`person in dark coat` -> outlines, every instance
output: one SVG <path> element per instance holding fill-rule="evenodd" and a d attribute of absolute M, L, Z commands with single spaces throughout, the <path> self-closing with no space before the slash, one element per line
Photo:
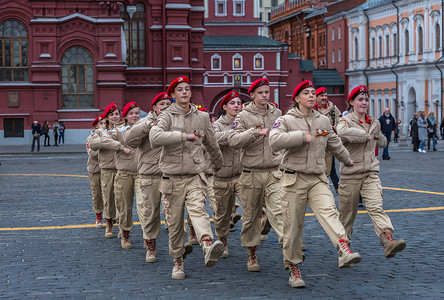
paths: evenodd
<path fill-rule="evenodd" d="M 382 158 L 385 160 L 389 160 L 390 159 L 388 147 L 391 140 L 391 135 L 392 131 L 394 131 L 396 127 L 396 122 L 394 118 L 391 114 L 389 108 L 386 108 L 384 113 L 379 119 L 380 124 L 381 122 L 381 130 L 384 135 L 387 139 L 387 145 L 384 149 Z"/>
<path fill-rule="evenodd" d="M 39 121 L 34 121 L 31 127 L 32 127 L 32 133 L 33 137 L 31 149 L 31 152 L 33 152 L 35 147 L 35 143 L 37 140 L 37 150 L 39 153 L 40 149 L 40 141 L 41 129 L 41 125 L 37 122 Z"/>
<path fill-rule="evenodd" d="M 410 135 L 412 138 L 413 151 L 416 152 L 418 152 L 419 142 L 418 127 L 417 123 L 418 115 L 419 114 L 415 113 L 413 118 L 410 122 Z"/>

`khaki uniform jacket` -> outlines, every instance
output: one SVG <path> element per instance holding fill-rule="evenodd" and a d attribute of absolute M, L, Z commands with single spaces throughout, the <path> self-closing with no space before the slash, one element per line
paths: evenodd
<path fill-rule="evenodd" d="M 266 169 L 277 168 L 281 162 L 282 156 L 280 152 L 276 152 L 272 150 L 269 144 L 269 137 L 259 136 L 259 129 L 267 128 L 271 129 L 277 118 L 281 116 L 282 112 L 273 105 L 268 104 L 268 110 L 265 112 L 260 111 L 253 102 L 244 105 L 244 109 L 237 115 L 231 129 L 228 134 L 228 145 L 237 149 L 241 149 L 241 164 L 244 169 L 249 170 L 262 170 Z"/>
<path fill-rule="evenodd" d="M 318 111 L 320 113 L 323 115 L 328 117 L 332 126 L 336 126 L 338 123 L 338 122 L 342 115 L 340 111 L 335 104 L 334 104 L 330 101 L 328 101 L 327 104 L 327 108 L 319 108 Z"/>
<path fill-rule="evenodd" d="M 126 145 L 123 141 L 123 133 L 131 127 L 130 125 L 124 126 L 124 125 L 108 131 L 103 133 L 102 140 L 102 147 L 105 149 L 113 150 L 115 155 L 116 163 L 116 169 L 126 171 L 132 174 L 137 174 L 137 163 L 135 155 L 136 150 Z M 124 147 L 131 149 L 131 153 L 126 154 L 123 150 Z"/>
<path fill-rule="evenodd" d="M 101 128 L 97 130 L 96 129 L 96 134 L 94 136 L 90 137 L 89 142 L 90 149 L 94 151 L 99 151 L 98 155 L 99 165 L 99 166 L 101 170 L 106 169 L 116 170 L 116 159 L 113 150 L 105 149 L 102 144 L 103 137 L 103 133 L 108 131 L 109 130 L 104 127 Z"/>
<path fill-rule="evenodd" d="M 222 154 L 219 148 L 215 137 L 215 133 L 210 122 L 208 113 L 199 111 L 192 103 L 188 111 L 180 107 L 177 103 L 173 103 L 169 108 L 165 109 L 159 117 L 151 130 L 149 139 L 153 148 L 162 146 L 162 150 L 160 158 L 160 169 L 164 174 L 175 175 L 194 175 L 205 171 L 204 145 L 210 156 L 212 167 L 218 170 L 222 165 Z M 187 134 L 194 133 L 198 138 L 193 142 L 187 141 Z"/>
<path fill-rule="evenodd" d="M 350 157 L 348 151 L 342 144 L 340 139 L 334 132 L 328 118 L 314 110 L 311 114 L 305 115 L 297 108 L 291 108 L 288 113 L 277 120 L 272 129 L 270 135 L 270 145 L 274 151 L 285 150 L 283 156 L 282 166 L 286 169 L 307 174 L 324 174 L 326 170 L 325 159 L 325 152 L 328 151 L 334 155 L 340 162 L 346 162 Z M 311 143 L 305 143 L 305 134 L 309 133 L 312 137 Z"/>
<path fill-rule="evenodd" d="M 341 163 L 340 172 L 342 178 L 357 178 L 357 174 L 364 174 L 368 172 L 379 172 L 379 161 L 375 156 L 375 147 L 383 148 L 387 145 L 387 141 L 384 135 L 381 133 L 379 120 L 370 116 L 370 126 L 367 125 L 368 132 L 362 123 L 360 123 L 357 115 L 352 111 L 351 113 L 340 119 L 337 128 L 338 135 L 348 150 L 354 163 L 353 167 L 344 167 Z"/>
<path fill-rule="evenodd" d="M 161 172 L 159 166 L 159 161 L 162 148 L 152 148 L 149 139 L 150 130 L 158 118 L 155 112 L 151 110 L 146 117 L 140 120 L 132 127 L 124 132 L 123 137 L 124 143 L 133 148 L 136 149 L 136 158 L 138 162 L 137 166 L 138 174 L 143 175 L 156 175 L 161 176 Z"/>
<path fill-rule="evenodd" d="M 213 127 L 216 133 L 216 138 L 219 144 L 223 157 L 223 165 L 221 169 L 215 173 L 215 177 L 226 178 L 231 178 L 237 176 L 242 172 L 242 168 L 240 162 L 240 149 L 236 149 L 229 146 L 228 141 L 228 135 L 233 123 L 233 120 L 229 119 L 226 115 L 222 115 L 218 120 L 213 123 Z"/>
<path fill-rule="evenodd" d="M 94 129 L 86 139 L 86 147 L 88 155 L 87 168 L 88 172 L 93 174 L 98 173 L 100 173 L 100 170 L 98 157 L 99 151 L 94 151 L 90 148 L 89 144 L 89 140 L 95 136 L 96 134 Z"/>

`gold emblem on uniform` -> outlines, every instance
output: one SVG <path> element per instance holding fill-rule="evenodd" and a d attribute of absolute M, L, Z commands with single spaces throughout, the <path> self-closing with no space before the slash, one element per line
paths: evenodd
<path fill-rule="evenodd" d="M 198 130 L 194 130 L 194 135 L 198 137 L 199 138 L 203 137 L 202 136 L 200 131 Z"/>
<path fill-rule="evenodd" d="M 321 129 L 317 129 L 316 136 L 325 136 L 329 134 L 329 132 L 325 130 Z"/>
<path fill-rule="evenodd" d="M 178 82 L 182 82 L 183 80 L 182 76 L 181 78 L 180 76 L 178 79 Z"/>
<path fill-rule="evenodd" d="M 236 93 L 235 92 L 234 90 L 231 95 L 233 96 L 231 97 L 234 97 Z"/>

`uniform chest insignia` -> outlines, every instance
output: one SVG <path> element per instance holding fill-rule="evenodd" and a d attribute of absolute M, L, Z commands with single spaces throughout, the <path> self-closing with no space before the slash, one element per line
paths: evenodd
<path fill-rule="evenodd" d="M 275 122 L 273 126 L 273 128 L 278 128 L 279 127 L 281 123 L 279 122 Z"/>
<path fill-rule="evenodd" d="M 231 129 L 235 129 L 238 125 L 238 122 L 233 122 Z"/>
<path fill-rule="evenodd" d="M 202 136 L 200 131 L 198 130 L 194 130 L 194 135 L 198 137 L 199 138 L 203 137 Z"/>
<path fill-rule="evenodd" d="M 156 120 L 153 124 L 153 126 L 156 126 L 158 124 L 159 120 Z"/>
<path fill-rule="evenodd" d="M 262 129 L 262 126 L 256 126 L 256 129 Z"/>
<path fill-rule="evenodd" d="M 375 134 L 374 139 L 375 140 L 379 140 L 379 136 L 378 138 Z"/>
<path fill-rule="evenodd" d="M 345 125 L 346 123 L 346 121 L 341 121 L 337 124 L 340 125 Z"/>
<path fill-rule="evenodd" d="M 329 132 L 322 129 L 317 129 L 316 134 L 316 136 L 325 136 L 329 134 Z"/>
<path fill-rule="evenodd" d="M 213 131 L 216 132 L 216 126 L 215 125 L 211 126 L 213 127 Z"/>
<path fill-rule="evenodd" d="M 89 143 L 86 143 L 86 148 L 89 149 L 90 149 Z"/>

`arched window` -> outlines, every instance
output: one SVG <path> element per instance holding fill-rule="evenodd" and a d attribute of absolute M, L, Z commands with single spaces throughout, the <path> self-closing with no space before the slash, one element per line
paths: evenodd
<path fill-rule="evenodd" d="M 358 45 L 358 39 L 356 36 L 354 39 L 354 50 L 355 60 L 358 60 L 359 56 L 358 57 L 359 52 Z"/>
<path fill-rule="evenodd" d="M 125 36 L 127 53 L 126 62 L 129 67 L 146 67 L 145 50 L 145 22 L 146 16 L 145 11 L 145 7 L 143 3 L 137 3 L 134 10 L 134 6 L 128 6 L 122 5 L 120 14 L 122 19 L 124 20 L 124 24 L 123 24 Z"/>
<path fill-rule="evenodd" d="M 62 73 L 62 108 L 94 108 L 94 91 L 93 60 L 89 52 L 84 47 L 71 47 L 65 52 L 61 61 Z"/>
<path fill-rule="evenodd" d="M 9 18 L 0 24 L 0 82 L 18 82 L 28 81 L 28 34 L 25 26 L 18 21 Z"/>
<path fill-rule="evenodd" d="M 439 51 L 439 50 L 441 46 L 440 31 L 440 27 L 439 23 L 436 23 L 435 28 L 435 51 Z"/>
<path fill-rule="evenodd" d="M 408 54 L 410 50 L 409 49 L 409 32 L 407 28 L 405 31 L 404 37 L 405 35 L 405 55 L 409 55 Z"/>
<path fill-rule="evenodd" d="M 419 27 L 418 28 L 418 54 L 423 54 L 423 30 L 421 26 Z"/>

